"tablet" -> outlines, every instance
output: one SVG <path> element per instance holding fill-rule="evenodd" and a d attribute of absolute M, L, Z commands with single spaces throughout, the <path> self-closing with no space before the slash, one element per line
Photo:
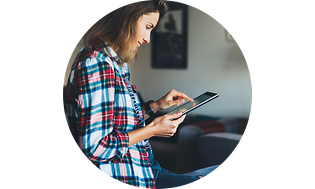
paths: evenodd
<path fill-rule="evenodd" d="M 219 94 L 210 92 L 205 92 L 205 93 L 193 99 L 194 100 L 193 102 L 189 101 L 183 104 L 171 111 L 167 113 L 168 115 L 171 114 L 178 112 L 182 112 L 182 115 L 184 115 L 194 110 L 211 101 L 219 96 Z"/>

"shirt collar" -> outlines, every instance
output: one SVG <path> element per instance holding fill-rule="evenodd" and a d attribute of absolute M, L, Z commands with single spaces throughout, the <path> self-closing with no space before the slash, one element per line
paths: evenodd
<path fill-rule="evenodd" d="M 110 46 L 106 41 L 102 41 L 104 42 L 100 43 L 101 48 L 104 50 L 105 54 L 109 56 L 112 59 L 118 63 L 121 64 L 122 62 L 118 55 L 117 54 Z"/>

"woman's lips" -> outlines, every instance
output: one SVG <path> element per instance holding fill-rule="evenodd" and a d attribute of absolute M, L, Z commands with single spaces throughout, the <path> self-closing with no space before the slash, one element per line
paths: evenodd
<path fill-rule="evenodd" d="M 139 48 L 142 44 L 143 43 L 138 42 L 138 46 Z"/>

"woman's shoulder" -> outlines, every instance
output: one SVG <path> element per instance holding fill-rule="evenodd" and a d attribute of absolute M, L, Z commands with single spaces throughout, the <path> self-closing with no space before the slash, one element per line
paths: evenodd
<path fill-rule="evenodd" d="M 94 45 L 87 45 L 82 48 L 82 49 L 78 54 L 75 60 L 75 64 L 80 64 L 81 69 L 83 67 L 88 67 L 88 68 L 100 66 L 100 65 L 105 66 L 109 66 L 113 68 L 113 62 L 108 55 L 104 53 L 101 47 Z"/>

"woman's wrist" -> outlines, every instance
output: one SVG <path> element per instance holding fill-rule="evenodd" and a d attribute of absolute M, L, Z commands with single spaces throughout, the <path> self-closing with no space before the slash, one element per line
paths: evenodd
<path fill-rule="evenodd" d="M 146 130 L 147 134 L 151 137 L 149 138 L 156 136 L 156 128 L 153 121 L 145 127 L 143 127 L 147 129 Z"/>
<path fill-rule="evenodd" d="M 156 112 L 161 110 L 159 101 L 153 101 L 153 102 L 149 104 L 151 109 L 156 113 Z"/>
<path fill-rule="evenodd" d="M 130 131 L 127 133 L 129 137 L 129 146 L 131 146 L 139 142 L 144 140 L 149 139 L 154 136 L 155 136 L 156 130 L 153 124 L 150 123 L 150 124 L 145 127 L 142 127 L 135 130 Z"/>

